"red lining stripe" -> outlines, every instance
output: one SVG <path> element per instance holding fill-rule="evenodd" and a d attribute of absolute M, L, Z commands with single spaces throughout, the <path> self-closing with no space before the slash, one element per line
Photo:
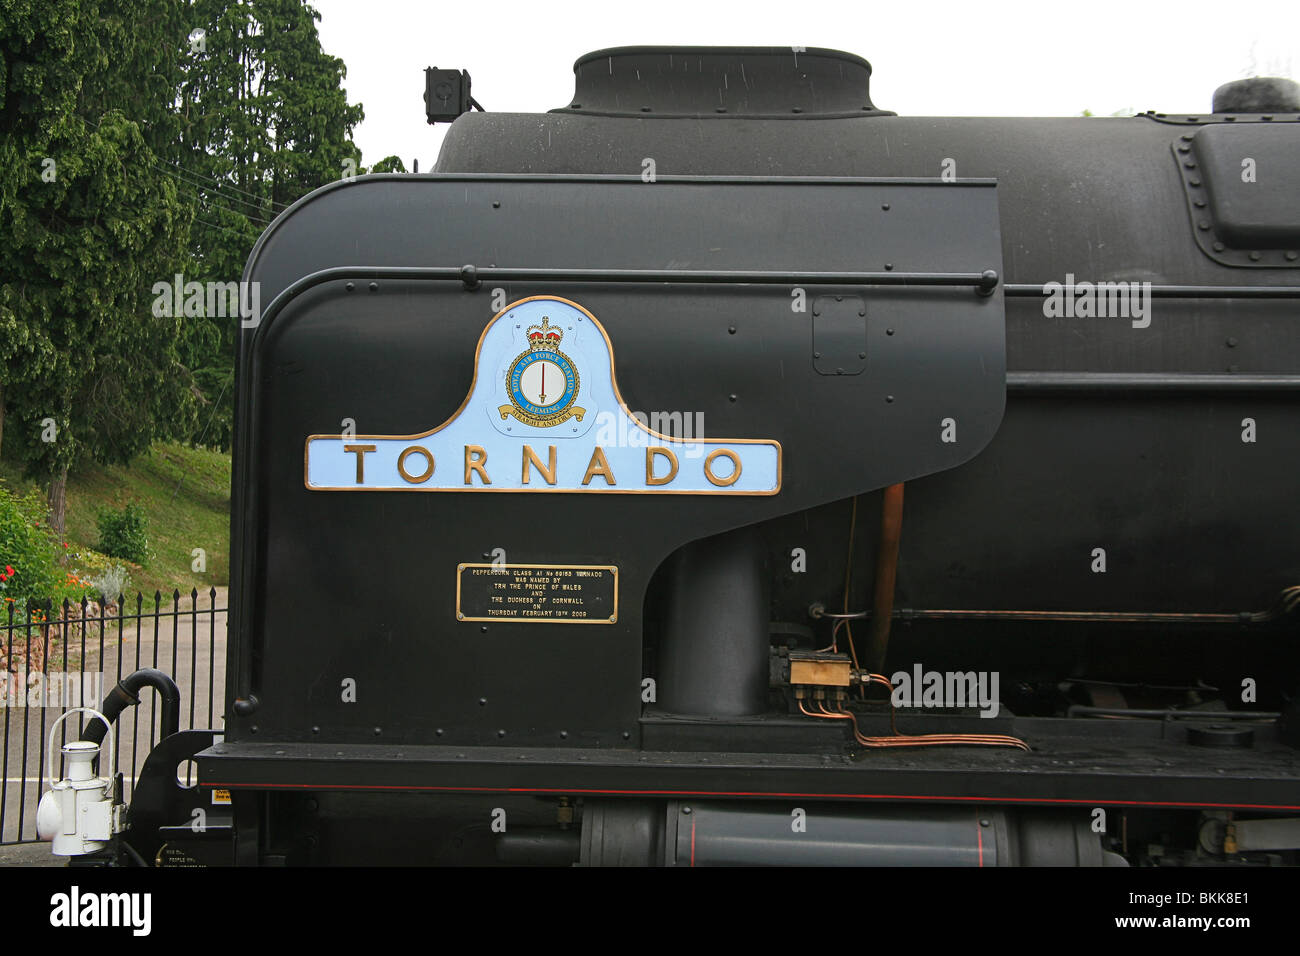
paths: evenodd
<path fill-rule="evenodd" d="M 909 800 L 944 802 L 977 802 L 997 804 L 1009 803 L 1209 808 L 1275 810 L 1300 810 L 1300 805 L 1286 805 L 1181 801 L 1153 801 L 1102 799 L 919 795 L 910 794 L 833 793 L 607 789 L 583 788 L 493 787 L 286 783 L 226 783 L 201 781 L 199 785 L 206 788 L 239 789 L 393 790 L 406 791 L 509 793 L 532 794 L 542 793 L 646 796 L 787 797 L 820 799 Z"/>

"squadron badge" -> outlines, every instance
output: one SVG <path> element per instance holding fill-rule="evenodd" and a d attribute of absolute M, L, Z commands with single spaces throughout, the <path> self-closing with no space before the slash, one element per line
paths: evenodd
<path fill-rule="evenodd" d="M 580 388 L 580 377 L 576 364 L 558 348 L 564 334 L 559 327 L 550 325 L 548 317 L 543 316 L 542 324 L 528 327 L 527 334 L 530 347 L 512 362 L 506 373 L 506 388 L 512 404 L 498 407 L 502 421 L 511 415 L 523 423 L 537 427 L 552 427 L 573 418 L 581 422 L 587 410 L 574 404 Z"/>

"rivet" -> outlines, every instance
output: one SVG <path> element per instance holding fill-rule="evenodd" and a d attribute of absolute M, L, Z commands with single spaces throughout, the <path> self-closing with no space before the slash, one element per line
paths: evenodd
<path fill-rule="evenodd" d="M 435 731 L 436 736 L 442 736 L 444 733 L 444 729 L 442 728 L 437 728 Z"/>
<path fill-rule="evenodd" d="M 379 287 L 377 282 L 371 281 L 368 287 L 369 291 L 373 292 L 377 291 Z"/>
<path fill-rule="evenodd" d="M 480 632 L 482 633 L 486 633 L 488 632 L 488 628 L 485 624 L 480 627 Z"/>
<path fill-rule="evenodd" d="M 1249 254 L 1249 258 L 1253 261 L 1259 261 L 1261 258 L 1261 254 L 1257 251 L 1253 251 Z"/>
<path fill-rule="evenodd" d="M 1193 134 L 1183 133 L 1180 138 L 1185 141 L 1191 141 L 1193 138 Z"/>
<path fill-rule="evenodd" d="M 1265 121 L 1272 121 L 1274 117 L 1271 115 L 1264 115 L 1260 118 Z"/>
<path fill-rule="evenodd" d="M 377 736 L 381 735 L 382 731 L 381 727 L 373 727 L 373 734 Z"/>
<path fill-rule="evenodd" d="M 500 208 L 501 204 L 500 201 L 493 201 L 492 204 L 492 208 Z"/>
<path fill-rule="evenodd" d="M 891 328 L 887 328 L 886 330 L 886 334 L 890 336 L 894 335 L 895 333 L 895 329 Z"/>
<path fill-rule="evenodd" d="M 737 330 L 736 326 L 729 326 L 728 331 L 732 335 L 736 334 Z"/>
<path fill-rule="evenodd" d="M 1285 258 L 1289 261 L 1295 261 L 1300 255 L 1295 251 L 1286 251 L 1285 254 Z"/>
<path fill-rule="evenodd" d="M 497 736 L 502 739 L 506 735 L 506 731 L 503 729 L 499 729 L 497 732 Z"/>
<path fill-rule="evenodd" d="M 982 819 L 979 821 L 981 827 L 989 827 L 991 822 L 987 819 Z"/>
<path fill-rule="evenodd" d="M 882 203 L 881 207 L 883 211 L 889 211 L 891 207 L 890 203 L 886 202 L 887 203 Z"/>
<path fill-rule="evenodd" d="M 860 309 L 858 313 L 860 317 L 865 317 L 866 313 L 865 309 Z"/>
<path fill-rule="evenodd" d="M 478 702 L 480 706 L 484 706 L 488 703 L 487 698 L 481 697 Z"/>
<path fill-rule="evenodd" d="M 860 352 L 859 354 L 859 358 L 861 359 L 865 359 L 866 357 L 866 352 Z"/>
<path fill-rule="evenodd" d="M 1193 201 L 1196 208 L 1204 208 L 1207 204 L 1205 200 L 1201 199 L 1198 199 Z"/>
<path fill-rule="evenodd" d="M 630 732 L 624 731 L 622 734 L 622 739 L 626 740 L 630 739 Z"/>
<path fill-rule="evenodd" d="M 1211 227 L 1211 223 L 1205 220 L 1198 221 L 1198 228 L 1204 231 L 1208 231 Z"/>
<path fill-rule="evenodd" d="M 813 312 L 814 317 L 820 316 L 820 310 L 818 309 L 814 309 Z"/>
<path fill-rule="evenodd" d="M 843 296 L 841 295 L 836 295 L 835 297 L 835 301 L 838 302 L 842 302 L 843 300 Z"/>
<path fill-rule="evenodd" d="M 816 360 L 821 358 L 821 353 L 817 351 L 815 351 L 813 356 Z"/>
<path fill-rule="evenodd" d="M 1215 241 L 1213 244 L 1212 248 L 1216 251 L 1220 252 L 1224 251 L 1225 247 L 1224 243 Z"/>
<path fill-rule="evenodd" d="M 1237 346 L 1238 340 L 1234 337 L 1230 337 L 1226 339 L 1226 345 L 1231 348 Z"/>
<path fill-rule="evenodd" d="M 648 113 L 652 111 L 651 107 L 642 107 L 641 106 L 640 111 L 644 113 Z"/>
<path fill-rule="evenodd" d="M 1178 147 L 1178 151 L 1182 153 L 1186 153 L 1190 152 L 1191 147 L 1188 145 L 1183 145 Z M 1190 137 L 1184 136 L 1183 139 L 1190 139 Z"/>
<path fill-rule="evenodd" d="M 729 401 L 733 403 L 737 401 L 738 396 L 734 393 L 729 395 Z"/>
<path fill-rule="evenodd" d="M 559 734 L 561 739 L 567 739 L 569 732 L 561 730 Z"/>
<path fill-rule="evenodd" d="M 688 815 L 692 813 L 692 808 L 688 806 L 681 807 L 681 813 Z"/>
<path fill-rule="evenodd" d="M 895 397 L 892 395 L 887 395 L 885 399 L 886 403 L 892 403 L 895 401 Z"/>
<path fill-rule="evenodd" d="M 312 726 L 311 730 L 313 734 L 319 734 L 320 730 L 320 726 Z"/>
<path fill-rule="evenodd" d="M 1184 167 L 1188 169 L 1195 169 L 1197 165 L 1195 161 L 1190 160 L 1184 163 Z"/>
<path fill-rule="evenodd" d="M 1201 180 L 1194 178 L 1189 180 L 1189 185 L 1193 187 L 1201 187 Z"/>
<path fill-rule="evenodd" d="M 801 113 L 802 109 L 797 107 L 793 107 L 791 111 L 793 113 Z"/>
<path fill-rule="evenodd" d="M 727 109 L 724 107 L 717 107 L 714 112 L 722 114 L 727 112 Z"/>
<path fill-rule="evenodd" d="M 354 291 L 355 287 L 354 282 L 348 281 L 345 286 L 346 291 Z"/>
<path fill-rule="evenodd" d="M 884 263 L 884 267 L 886 271 L 892 271 L 894 267 L 892 263 Z"/>

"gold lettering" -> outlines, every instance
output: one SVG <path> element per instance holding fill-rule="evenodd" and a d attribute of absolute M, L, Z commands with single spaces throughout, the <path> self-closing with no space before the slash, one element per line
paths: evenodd
<path fill-rule="evenodd" d="M 716 486 L 724 487 L 732 485 L 737 481 L 741 473 L 741 463 L 737 455 L 728 449 L 718 449 L 707 456 L 704 465 L 705 474 L 709 481 Z M 733 472 L 727 477 L 721 479 L 715 476 L 712 470 L 712 463 L 719 455 L 727 458 L 733 463 Z"/>
<path fill-rule="evenodd" d="M 471 472 L 477 472 L 484 485 L 490 485 L 491 481 L 485 470 L 485 466 L 487 455 L 485 449 L 477 445 L 465 445 L 464 450 L 464 484 L 468 486 L 472 484 L 471 477 Z"/>
<path fill-rule="evenodd" d="M 598 475 L 605 479 L 609 486 L 615 486 L 616 482 L 604 452 L 600 446 L 596 446 L 581 484 L 587 486 L 592 478 Z"/>
<path fill-rule="evenodd" d="M 404 449 L 399 457 L 397 465 L 399 473 L 405 481 L 412 483 L 422 483 L 430 478 L 434 472 L 435 462 L 433 455 L 423 446 L 414 445 Z M 405 466 L 408 457 L 416 453 L 425 456 L 427 466 L 421 475 L 413 475 L 408 472 Z"/>
<path fill-rule="evenodd" d="M 373 445 L 357 445 L 344 445 L 343 450 L 347 453 L 354 453 L 357 455 L 356 460 L 356 484 L 364 484 L 364 456 L 366 453 L 376 451 L 377 446 Z"/>
<path fill-rule="evenodd" d="M 523 448 L 522 475 L 522 484 L 528 484 L 530 480 L 530 464 L 536 467 L 542 475 L 548 485 L 556 485 L 556 446 L 552 445 L 548 447 L 548 465 L 544 467 L 532 447 L 525 444 Z"/>
<path fill-rule="evenodd" d="M 646 447 L 646 485 L 662 485 L 670 483 L 677 476 L 679 465 L 678 460 L 673 451 L 665 447 Z M 656 455 L 668 457 L 670 464 L 670 470 L 664 477 L 654 477 L 654 459 Z"/>

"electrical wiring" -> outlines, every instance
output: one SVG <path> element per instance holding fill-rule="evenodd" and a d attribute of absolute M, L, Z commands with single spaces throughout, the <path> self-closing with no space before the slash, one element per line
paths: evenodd
<path fill-rule="evenodd" d="M 817 710 L 809 710 L 802 699 L 798 701 L 799 710 L 807 716 L 825 719 L 850 720 L 855 739 L 862 746 L 875 749 L 940 746 L 986 746 L 1007 747 L 1030 751 L 1029 745 L 1014 736 L 995 734 L 935 734 L 909 735 L 900 733 L 897 727 L 895 709 L 891 696 L 890 703 L 891 736 L 867 736 L 861 733 L 856 716 L 841 705 L 835 709 L 828 709 L 824 702 L 817 701 Z M 892 690 L 892 683 L 884 675 L 868 674 L 858 686 L 863 687 L 867 684 L 880 684 Z"/>

